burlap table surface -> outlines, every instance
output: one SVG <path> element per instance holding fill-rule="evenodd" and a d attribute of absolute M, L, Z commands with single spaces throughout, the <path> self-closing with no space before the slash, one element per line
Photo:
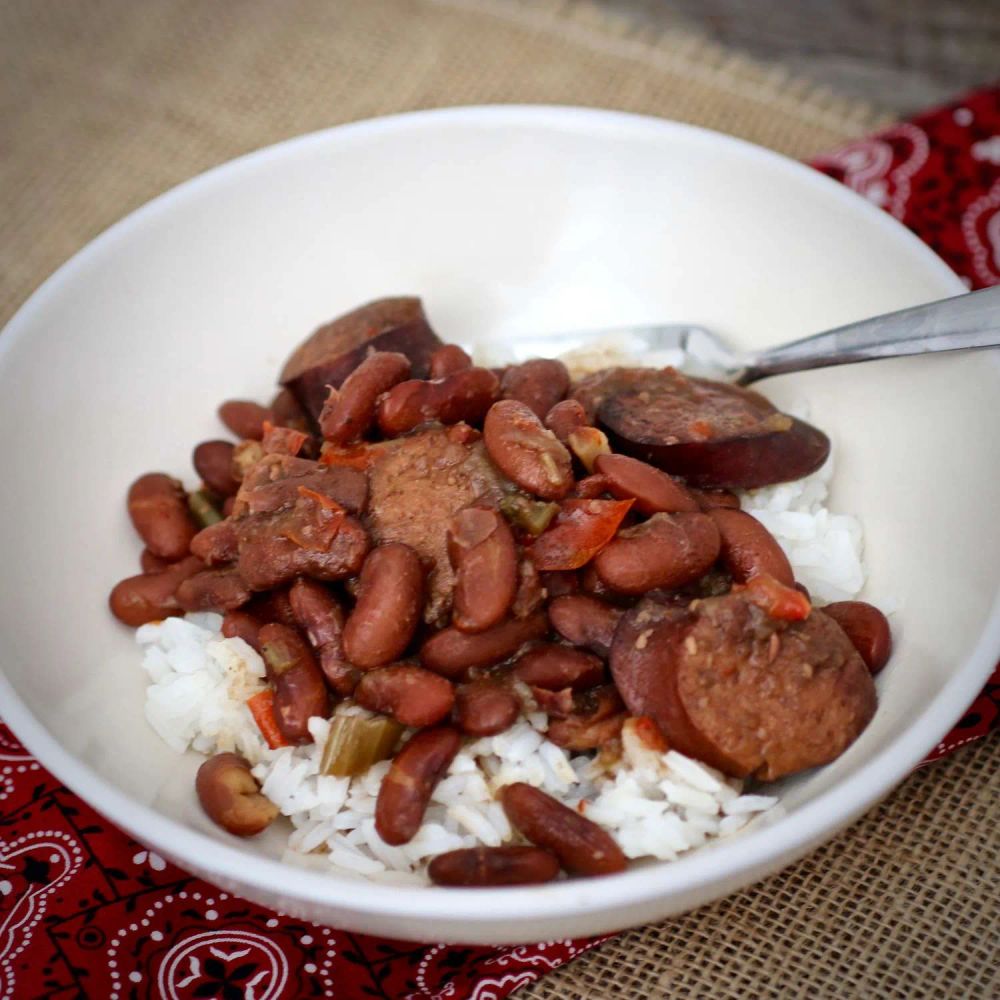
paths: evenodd
<path fill-rule="evenodd" d="M 0 7 L 0 321 L 4 321 L 54 268 L 116 219 L 177 182 L 237 155 L 299 133 L 373 115 L 432 106 L 497 102 L 574 103 L 656 114 L 719 129 L 804 159 L 887 121 L 880 110 L 844 100 L 682 33 L 642 33 L 604 11 L 580 4 L 507 0 L 292 0 L 288 2 L 178 2 L 7 0 Z M 518 993 L 527 1000 L 606 997 L 999 997 L 997 859 L 1000 849 L 1000 741 L 993 738 L 919 772 L 853 828 L 800 863 L 759 885 L 688 916 L 626 933 Z"/>

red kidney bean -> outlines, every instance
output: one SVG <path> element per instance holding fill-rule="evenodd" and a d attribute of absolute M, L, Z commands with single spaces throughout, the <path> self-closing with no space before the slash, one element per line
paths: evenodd
<path fill-rule="evenodd" d="M 607 657 L 619 621 L 623 613 L 621 609 L 589 595 L 572 594 L 551 600 L 548 609 L 549 618 L 553 627 L 562 637 L 575 646 L 585 647 L 601 657 Z"/>
<path fill-rule="evenodd" d="M 506 730 L 516 722 L 521 710 L 520 699 L 500 680 L 487 676 L 458 686 L 455 692 L 455 701 L 453 711 L 453 723 L 464 733 L 477 737 L 493 735 Z"/>
<path fill-rule="evenodd" d="M 418 555 L 412 548 L 401 543 L 389 543 L 376 547 L 366 558 L 361 572 L 356 604 L 345 625 L 343 635 L 344 650 L 350 662 L 361 669 L 368 669 L 396 660 L 409 644 L 419 623 L 424 605 L 424 571 Z"/>
<path fill-rule="evenodd" d="M 578 480 L 570 495 L 574 499 L 600 499 L 610 492 L 608 478 L 600 474 L 593 474 Z"/>
<path fill-rule="evenodd" d="M 377 401 L 381 394 L 410 377 L 411 363 L 405 355 L 393 352 L 375 352 L 367 357 L 347 378 L 339 390 L 332 388 L 319 418 L 320 429 L 325 440 L 338 445 L 345 445 L 356 441 L 365 435 L 374 422 Z"/>
<path fill-rule="evenodd" d="M 559 360 L 538 358 L 507 368 L 501 382 L 502 398 L 519 401 L 525 405 L 541 420 L 564 398 L 570 388 L 570 377 L 566 366 Z"/>
<path fill-rule="evenodd" d="M 263 831 L 279 814 L 279 809 L 263 795 L 247 761 L 236 753 L 220 753 L 211 757 L 200 766 L 196 778 L 196 791 L 202 808 L 212 821 L 230 833 L 242 837 L 253 836 Z"/>
<path fill-rule="evenodd" d="M 648 521 L 623 531 L 594 558 L 594 566 L 599 577 L 611 589 L 627 594 L 636 595 L 657 588 L 676 588 L 697 579 L 711 567 L 719 553 L 719 533 L 710 517 L 700 512 L 682 512 L 675 514 L 655 514 Z"/>
<path fill-rule="evenodd" d="M 462 632 L 452 627 L 439 631 L 424 642 L 419 655 L 422 664 L 429 669 L 452 679 L 462 678 L 472 667 L 489 667 L 509 658 L 526 643 L 544 636 L 548 630 L 548 623 L 544 612 L 538 612 L 524 619 L 511 619 L 483 632 L 473 634 Z"/>
<path fill-rule="evenodd" d="M 263 626 L 259 632 L 259 641 L 269 678 L 274 688 L 274 714 L 279 729 L 288 743 L 299 744 L 311 742 L 312 737 L 308 729 L 308 719 L 314 716 L 328 717 L 330 707 L 330 698 L 323 676 L 309 646 L 295 629 L 275 622 Z"/>
<path fill-rule="evenodd" d="M 626 860 L 621 850 L 608 833 L 582 815 L 528 784 L 519 782 L 505 787 L 501 793 L 502 805 L 510 821 L 526 838 L 537 846 L 550 850 L 558 857 L 562 867 L 569 873 L 592 876 L 615 873 L 626 869 Z"/>
<path fill-rule="evenodd" d="M 518 581 L 516 548 L 513 536 L 505 518 L 496 510 L 471 507 L 458 512 L 450 521 L 447 537 L 447 551 L 455 572 L 453 625 L 464 632 L 481 632 L 497 624 L 506 616 L 516 595 Z"/>
<path fill-rule="evenodd" d="M 277 426 L 309 433 L 310 429 L 309 418 L 295 397 L 288 389 L 282 388 L 275 396 L 271 402 L 270 407 L 271 420 Z"/>
<path fill-rule="evenodd" d="M 159 572 L 136 575 L 120 581 L 113 589 L 109 597 L 110 611 L 125 624 L 133 627 L 182 613 L 176 597 L 176 590 L 184 579 L 204 570 L 204 563 L 194 557 L 188 557 Z"/>
<path fill-rule="evenodd" d="M 873 675 L 878 673 L 885 665 L 891 655 L 892 647 L 891 631 L 886 616 L 878 609 L 867 602 L 855 601 L 843 601 L 829 604 L 819 609 L 839 624 L 853 644 Z"/>
<path fill-rule="evenodd" d="M 375 668 L 362 674 L 354 693 L 355 702 L 369 710 L 389 715 L 404 725 L 418 728 L 435 724 L 441 721 L 451 712 L 455 698 L 454 686 L 447 679 L 433 672 L 412 664 L 397 664 Z"/>
<path fill-rule="evenodd" d="M 663 512 L 699 511 L 699 504 L 686 488 L 662 471 L 646 463 L 624 455 L 604 454 L 596 458 L 595 469 L 607 479 L 609 493 L 620 499 L 635 498 L 634 510 L 644 514 Z"/>
<path fill-rule="evenodd" d="M 590 425 L 586 411 L 580 402 L 574 399 L 567 399 L 555 404 L 544 417 L 544 426 L 553 432 L 560 441 L 565 444 L 570 434 L 575 430 Z"/>
<path fill-rule="evenodd" d="M 743 511 L 725 508 L 713 508 L 706 512 L 717 526 L 721 541 L 720 553 L 723 562 L 736 581 L 742 583 L 759 574 L 766 573 L 787 586 L 794 586 L 794 576 L 789 561 L 780 546 L 764 525 L 751 515 Z"/>
<path fill-rule="evenodd" d="M 211 566 L 235 562 L 239 554 L 238 526 L 231 520 L 225 519 L 200 530 L 192 539 L 190 545 L 191 554 L 196 556 Z"/>
<path fill-rule="evenodd" d="M 495 847 L 479 847 L 455 850 L 432 858 L 427 870 L 431 881 L 441 886 L 480 887 L 537 884 L 549 882 L 559 874 L 559 861 L 550 851 L 522 844 Z"/>
<path fill-rule="evenodd" d="M 546 595 L 550 599 L 577 593 L 580 589 L 580 582 L 578 574 L 574 571 L 551 571 L 547 572 L 540 572 L 539 576 Z"/>
<path fill-rule="evenodd" d="M 140 564 L 142 572 L 148 574 L 160 572 L 168 568 L 171 564 L 169 561 L 155 555 L 147 549 L 143 549 L 140 555 Z"/>
<path fill-rule="evenodd" d="M 264 423 L 271 420 L 271 410 L 255 402 L 242 400 L 229 400 L 220 405 L 218 409 L 218 415 L 223 424 L 239 439 L 260 441 L 264 433 Z"/>
<path fill-rule="evenodd" d="M 322 583 L 300 576 L 287 591 L 292 612 L 299 627 L 303 630 L 318 656 L 321 669 L 329 684 L 337 694 L 347 698 L 353 693 L 360 675 L 359 671 L 348 662 L 343 647 L 344 612 L 339 602 Z"/>
<path fill-rule="evenodd" d="M 557 500 L 565 496 L 573 486 L 572 466 L 569 452 L 553 433 L 545 429 L 536 415 L 525 405 L 515 400 L 502 400 L 491 407 L 487 414 L 484 429 L 484 442 L 490 459 L 506 476 L 528 492 L 548 500 Z"/>
<path fill-rule="evenodd" d="M 592 687 L 600 683 L 604 676 L 604 664 L 598 657 L 590 653 L 567 646 L 550 643 L 543 643 L 529 649 L 520 656 L 513 667 L 514 676 L 531 686 L 556 691 L 566 687 L 581 690 Z"/>
<path fill-rule="evenodd" d="M 475 423 L 480 422 L 499 395 L 499 384 L 492 372 L 482 368 L 470 368 L 450 375 L 438 381 L 411 380 L 399 383 L 381 397 L 377 410 L 378 424 L 383 434 L 391 437 L 405 433 L 426 422 L 435 421 L 445 424 L 452 424 L 460 422 Z"/>
<path fill-rule="evenodd" d="M 194 450 L 192 458 L 194 468 L 208 489 L 220 497 L 228 497 L 236 494 L 239 488 L 239 482 L 232 476 L 232 466 L 234 446 L 231 442 L 220 440 L 212 440 L 200 443 Z"/>
<path fill-rule="evenodd" d="M 698 489 L 691 487 L 687 487 L 688 492 L 692 495 L 697 502 L 701 510 L 706 511 L 716 508 L 740 509 L 740 502 L 737 495 L 727 490 L 721 489 Z"/>
<path fill-rule="evenodd" d="M 185 579 L 178 585 L 175 595 L 178 603 L 185 612 L 202 611 L 229 611 L 241 607 L 251 599 L 251 592 L 237 570 L 230 568 L 204 570 Z"/>
<path fill-rule="evenodd" d="M 438 349 L 430 356 L 429 365 L 429 380 L 438 380 L 473 367 L 472 359 L 459 345 L 449 344 Z"/>
<path fill-rule="evenodd" d="M 419 830 L 431 795 L 436 785 L 444 775 L 461 746 L 463 736 L 456 730 L 446 725 L 417 732 L 397 754 L 380 786 L 375 809 L 375 827 L 380 837 L 388 844 L 397 846 L 408 842 Z"/>
<path fill-rule="evenodd" d="M 251 613 L 237 609 L 226 613 L 223 619 L 221 631 L 225 638 L 240 638 L 260 654 L 261 649 L 259 638 L 259 632 L 263 623 Z"/>
<path fill-rule="evenodd" d="M 191 540 L 198 531 L 198 525 L 188 507 L 186 494 L 180 482 L 162 473 L 148 473 L 136 480 L 128 490 L 127 504 L 129 516 L 146 547 L 152 554 L 172 562 L 184 558 L 188 553 Z"/>
<path fill-rule="evenodd" d="M 609 684 L 574 695 L 572 710 L 550 720 L 546 736 L 549 740 L 562 748 L 576 752 L 597 749 L 620 737 L 627 715 L 624 704 L 614 685 Z"/>

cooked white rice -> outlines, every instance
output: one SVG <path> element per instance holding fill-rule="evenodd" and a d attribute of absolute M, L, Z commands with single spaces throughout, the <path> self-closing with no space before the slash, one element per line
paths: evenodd
<path fill-rule="evenodd" d="M 543 789 L 611 832 L 629 858 L 671 860 L 713 838 L 735 833 L 777 801 L 774 797 L 741 794 L 743 784 L 676 752 L 653 753 L 626 732 L 623 759 L 610 774 L 590 755 L 571 756 L 545 738 L 547 718 L 534 712 L 498 736 L 469 740 L 434 791 L 422 828 L 410 842 L 397 848 L 383 842 L 374 828 L 375 799 L 390 762 L 380 762 L 355 779 L 322 776 L 319 763 L 331 722 L 320 718 L 310 720 L 311 745 L 270 750 L 263 740 L 246 705 L 246 698 L 262 686 L 263 666 L 259 656 L 241 640 L 221 638 L 221 615 L 193 614 L 140 627 L 136 639 L 145 647 L 144 666 L 150 677 L 146 705 L 146 718 L 161 737 L 179 753 L 191 748 L 205 754 L 236 749 L 250 761 L 263 792 L 292 823 L 284 860 L 389 882 L 423 884 L 425 863 L 434 855 L 462 847 L 497 846 L 517 839 L 495 795 L 504 785 L 522 781 Z M 335 714 L 366 713 L 358 707 L 340 705 Z"/>
<path fill-rule="evenodd" d="M 379 785 L 390 764 L 384 761 L 352 780 L 321 775 L 320 762 L 330 722 L 316 717 L 309 721 L 314 744 L 272 750 L 266 747 L 245 700 L 264 686 L 264 663 L 243 640 L 221 637 L 221 616 L 207 612 L 147 625 L 137 630 L 137 640 L 145 649 L 143 665 L 150 678 L 144 711 L 151 726 L 179 754 L 189 749 L 205 754 L 236 750 L 249 760 L 264 792 L 290 821 L 286 862 L 395 884 L 426 884 L 425 865 L 433 855 L 460 848 L 518 841 L 495 794 L 505 785 L 523 781 L 544 790 L 608 830 L 628 857 L 669 861 L 712 840 L 742 831 L 759 815 L 776 807 L 776 797 L 743 793 L 743 784 L 674 751 L 662 754 L 641 746 L 628 728 L 623 735 L 624 755 L 609 773 L 590 755 L 571 756 L 545 738 L 547 716 L 535 712 L 501 734 L 467 742 L 434 792 L 421 829 L 409 843 L 396 847 L 384 843 L 375 831 L 374 812 Z M 833 459 L 805 480 L 742 493 L 741 505 L 765 524 L 783 547 L 799 579 L 818 604 L 855 597 L 864 584 L 861 526 L 854 517 L 832 513 L 825 507 Z M 575 374 L 630 361 L 619 345 L 597 344 L 566 359 Z M 340 706 L 336 713 L 363 713 L 362 708 Z M 660 366 L 677 359 L 655 359 Z"/>

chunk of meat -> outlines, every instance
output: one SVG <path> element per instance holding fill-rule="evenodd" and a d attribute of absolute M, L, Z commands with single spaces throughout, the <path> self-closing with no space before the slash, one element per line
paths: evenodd
<path fill-rule="evenodd" d="M 375 543 L 402 542 L 415 550 L 429 567 L 425 621 L 443 626 L 450 614 L 455 575 L 448 557 L 447 540 L 449 524 L 458 511 L 470 506 L 495 508 L 506 491 L 512 488 L 491 465 L 481 441 L 465 442 L 451 429 L 435 428 L 372 446 L 369 473 L 369 498 L 366 522 Z"/>
<path fill-rule="evenodd" d="M 652 716 L 672 747 L 734 776 L 771 780 L 836 759 L 858 736 L 874 715 L 876 700 L 874 685 L 863 661 L 838 625 L 819 610 L 798 621 L 772 619 L 743 592 L 693 602 L 689 608 L 667 607 L 645 601 L 624 616 L 616 634 L 611 654 L 611 667 L 616 686 L 631 714 Z"/>
<path fill-rule="evenodd" d="M 572 394 L 607 432 L 614 450 L 624 452 L 685 479 L 690 485 L 705 488 L 754 488 L 800 478 L 818 469 L 829 453 L 829 439 L 816 428 L 780 412 L 759 393 L 729 384 L 685 376 L 673 369 L 611 368 L 587 377 L 576 386 Z"/>
<path fill-rule="evenodd" d="M 295 504 L 303 488 L 325 496 L 353 514 L 358 514 L 364 509 L 367 495 L 367 484 L 365 474 L 357 469 L 336 465 L 330 465 L 286 455 L 271 454 L 264 456 L 248 469 L 243 478 L 233 509 L 233 516 L 239 517 L 249 514 L 273 513 Z"/>
<path fill-rule="evenodd" d="M 357 573 L 369 548 L 368 534 L 355 516 L 365 505 L 367 486 L 364 473 L 352 468 L 325 465 L 285 455 L 266 455 L 246 472 L 230 520 L 223 522 L 232 526 L 224 533 L 227 540 L 235 533 L 238 570 L 251 590 L 266 590 L 287 583 L 299 575 L 325 580 L 339 580 Z"/>
<path fill-rule="evenodd" d="M 360 570 L 370 546 L 368 534 L 356 518 L 317 502 L 311 497 L 301 497 L 292 507 L 270 515 L 262 514 L 243 517 L 238 522 L 239 557 L 237 565 L 242 578 L 253 591 L 268 590 L 282 585 L 301 575 L 323 580 L 339 580 L 354 575 Z"/>
<path fill-rule="evenodd" d="M 403 353 L 410 361 L 415 379 L 427 377 L 431 355 L 443 345 L 429 325 L 418 297 L 394 297 L 373 301 L 339 317 L 319 328 L 297 347 L 285 364 L 279 379 L 314 420 L 318 419 L 331 386 L 338 388 L 371 350 Z"/>

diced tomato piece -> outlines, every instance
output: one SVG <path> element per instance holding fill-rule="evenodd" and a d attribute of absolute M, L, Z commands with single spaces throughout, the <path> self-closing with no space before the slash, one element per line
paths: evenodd
<path fill-rule="evenodd" d="M 273 749 L 290 745 L 283 736 L 278 726 L 274 713 L 274 696 L 271 688 L 266 688 L 246 700 L 256 723 L 269 747 Z"/>
<path fill-rule="evenodd" d="M 797 589 L 785 585 L 769 574 L 758 574 L 750 579 L 745 585 L 746 597 L 773 618 L 782 620 L 795 621 L 807 618 L 811 610 L 811 605 L 807 596 Z M 733 590 L 742 589 L 734 586 Z"/>
<path fill-rule="evenodd" d="M 534 542 L 529 551 L 530 557 L 539 571 L 553 571 L 574 570 L 583 566 L 606 545 L 612 540 L 623 519 L 633 504 L 634 500 L 567 499 L 562 502 L 560 511 L 549 528 Z"/>
<path fill-rule="evenodd" d="M 372 452 L 366 445 L 360 445 L 346 448 L 338 447 L 328 442 L 323 445 L 319 461 L 322 465 L 339 466 L 354 468 L 365 472 L 372 462 Z"/>
<path fill-rule="evenodd" d="M 647 716 L 634 717 L 634 730 L 640 741 L 648 749 L 660 753 L 665 753 L 670 749 L 660 728 L 652 718 Z"/>
<path fill-rule="evenodd" d="M 283 454 L 296 457 L 308 439 L 308 435 L 300 431 L 291 428 L 275 426 L 268 421 L 264 421 L 263 426 L 262 448 L 266 454 Z"/>

